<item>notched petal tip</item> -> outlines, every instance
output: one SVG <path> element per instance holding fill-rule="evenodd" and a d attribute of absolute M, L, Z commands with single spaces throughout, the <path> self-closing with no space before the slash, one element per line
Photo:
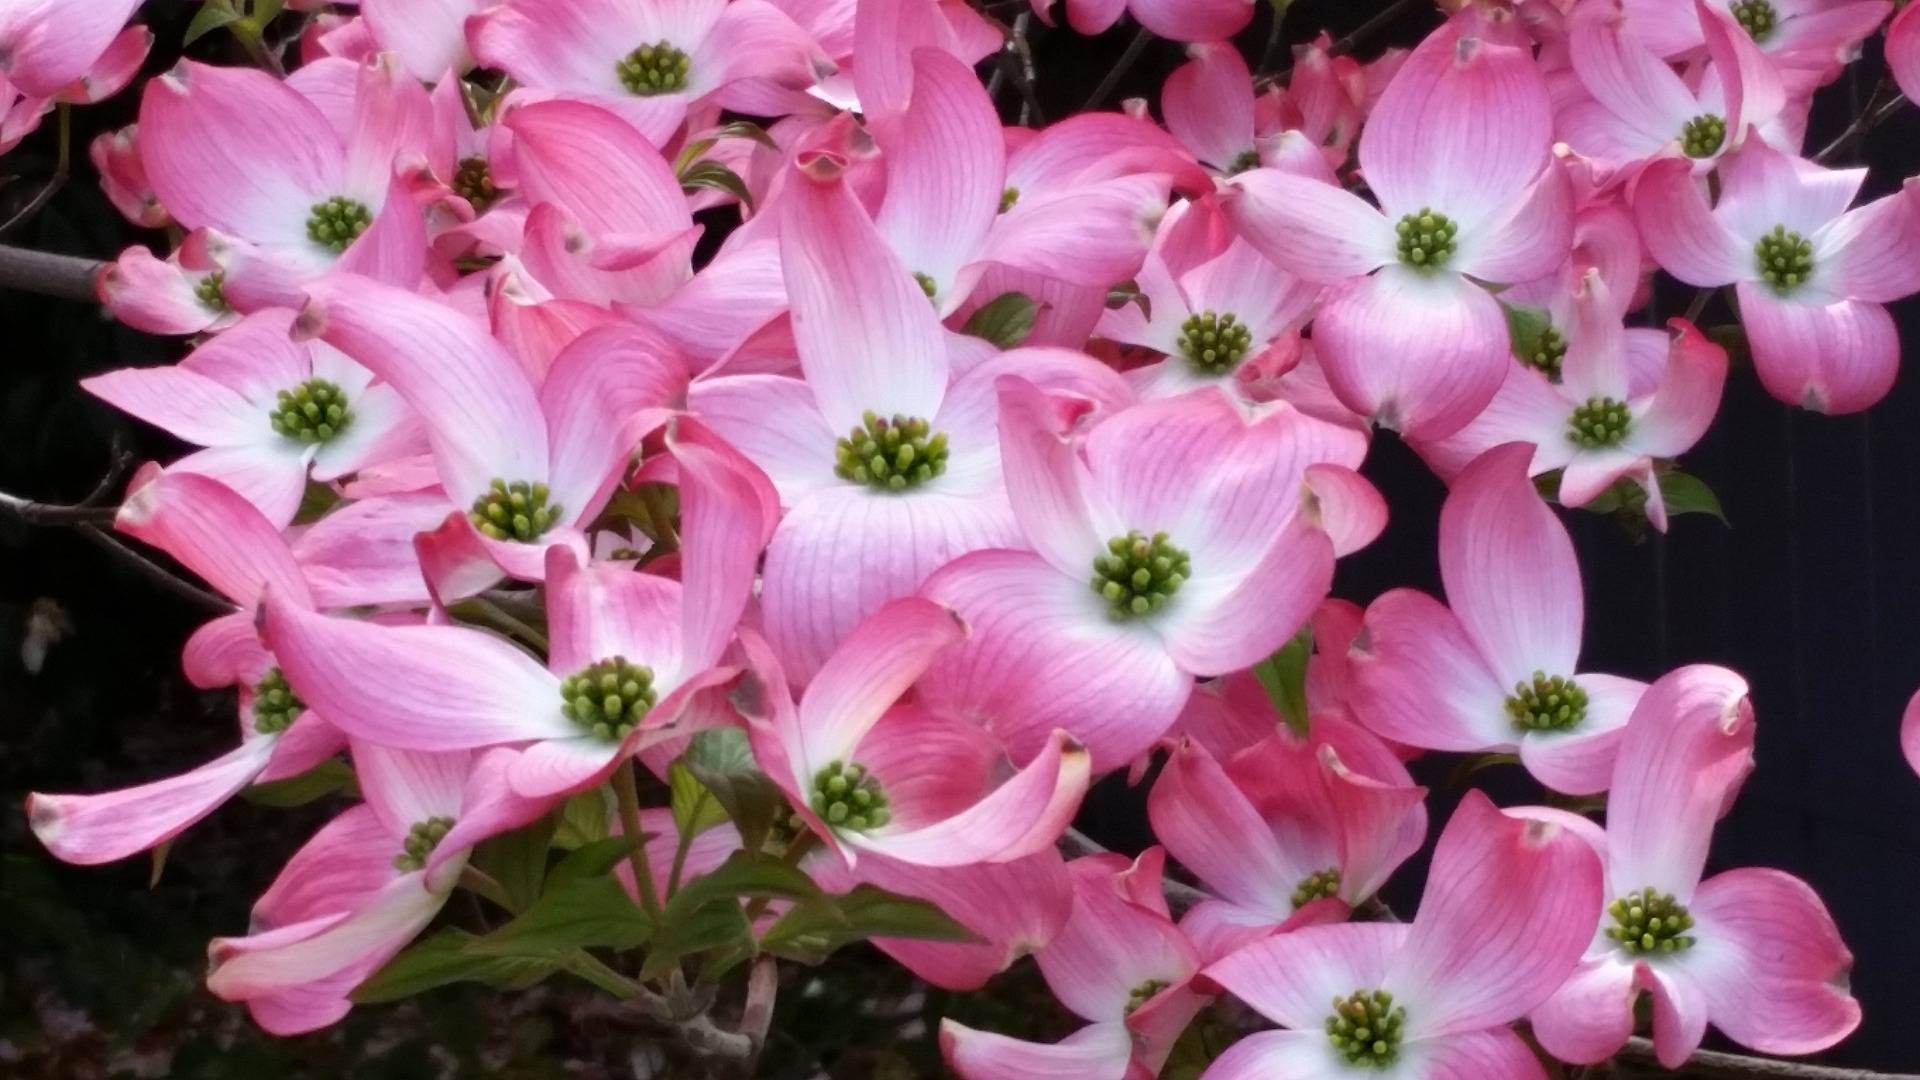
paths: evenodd
<path fill-rule="evenodd" d="M 821 149 L 804 151 L 795 157 L 795 167 L 800 174 L 817 183 L 828 183 L 837 182 L 849 167 L 849 160 L 843 153 Z"/>
<path fill-rule="evenodd" d="M 326 331 L 328 325 L 325 305 L 316 297 L 308 294 L 290 328 L 290 338 L 297 342 L 306 342 L 322 337 Z"/>

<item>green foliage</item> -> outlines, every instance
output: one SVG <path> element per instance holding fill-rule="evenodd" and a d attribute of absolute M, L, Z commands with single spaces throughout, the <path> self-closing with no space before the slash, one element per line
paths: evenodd
<path fill-rule="evenodd" d="M 1288 642 L 1273 654 L 1253 667 L 1252 672 L 1265 690 L 1276 710 L 1295 734 L 1304 737 L 1308 732 L 1309 718 L 1306 694 L 1306 672 L 1313 648 L 1313 632 L 1310 624 L 1305 626 Z"/>
<path fill-rule="evenodd" d="M 844 896 L 819 896 L 793 907 L 770 927 L 761 940 L 762 948 L 777 956 L 807 964 L 819 964 L 837 950 L 849 944 L 875 937 L 887 937 L 959 942 L 978 940 L 969 930 L 929 903 L 862 883 Z"/>
<path fill-rule="evenodd" d="M 336 793 L 351 798 L 358 796 L 357 780 L 352 770 L 344 761 L 333 757 L 300 774 L 280 780 L 250 785 L 242 791 L 242 797 L 256 805 L 279 808 L 299 807 Z"/>
<path fill-rule="evenodd" d="M 984 339 L 1003 349 L 1011 349 L 1023 343 L 1032 332 L 1042 305 L 1030 297 L 1018 292 L 1008 292 L 997 296 L 975 311 L 966 322 L 962 333 Z"/>

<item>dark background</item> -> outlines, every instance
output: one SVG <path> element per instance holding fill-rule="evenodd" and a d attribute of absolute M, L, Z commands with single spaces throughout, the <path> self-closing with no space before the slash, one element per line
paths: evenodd
<path fill-rule="evenodd" d="M 178 648 L 204 615 L 66 529 L 30 528 L 0 514 L 0 938 L 0 1075 L 21 1077 L 340 1075 L 558 1075 L 562 1059 L 587 1076 L 619 1071 L 618 1033 L 543 989 L 504 1003 L 493 993 L 447 991 L 420 1005 L 360 1010 L 340 1029 L 299 1040 L 265 1040 L 197 985 L 206 938 L 245 930 L 246 909 L 285 857 L 337 804 L 274 811 L 237 801 L 180 839 L 156 887 L 143 860 L 88 870 L 54 863 L 27 834 L 19 802 L 27 790 L 101 790 L 171 773 L 225 751 L 235 736 L 231 695 L 197 694 L 178 675 Z M 1920 882 L 1920 782 L 1902 762 L 1896 737 L 1902 705 L 1920 681 L 1920 483 L 1920 379 L 1910 367 L 1872 413 L 1831 419 L 1784 407 L 1763 393 L 1750 370 L 1735 370 L 1712 434 L 1682 463 L 1719 493 L 1731 527 L 1704 516 L 1677 517 L 1670 534 L 1636 541 L 1605 516 L 1569 513 L 1588 591 L 1585 668 L 1650 678 L 1684 662 L 1721 662 L 1751 679 L 1759 722 L 1758 769 L 1716 837 L 1711 868 L 1774 865 L 1807 879 L 1827 902 L 1857 958 L 1852 982 L 1867 1014 L 1858 1034 L 1820 1060 L 1887 1070 L 1920 1070 L 1920 1029 L 1909 1021 L 1920 971 L 1920 935 L 1911 930 Z M 54 502 L 82 499 L 105 471 L 116 433 L 142 458 L 172 459 L 180 447 L 79 393 L 76 379 L 115 367 L 175 360 L 182 346 L 119 328 L 95 307 L 0 291 L 0 490 Z M 1363 603 L 1391 586 L 1437 588 L 1436 527 L 1443 488 L 1392 435 L 1380 436 L 1365 471 L 1387 494 L 1394 518 L 1380 542 L 1342 564 L 1335 592 Z M 132 121 L 135 93 L 75 113 L 75 176 L 43 213 L 4 242 L 102 259 L 157 236 L 128 226 L 101 196 L 83 154 L 92 134 Z M 1130 26 L 1090 40 L 1034 27 L 1038 104 L 1048 121 L 1078 111 L 1134 37 Z M 845 1076 L 913 1075 L 927 1067 L 924 1031 L 914 1053 L 872 1050 L 899 1037 L 796 1012 L 789 995 L 776 1029 L 806 1029 L 813 1045 L 786 1047 L 796 1062 L 818 1055 Z M 1920 168 L 1920 114 L 1904 109 L 1838 160 L 1872 165 L 1866 195 L 1881 196 Z M 1865 59 L 1818 99 L 1809 147 L 1821 146 L 1846 124 L 1881 76 L 1876 42 Z M 1107 780 L 1082 818 L 1096 837 L 1132 850 L 1147 841 L 1139 793 Z M 1316 28 L 1343 35 L 1388 6 L 1380 1 L 1298 0 L 1273 64 Z M 1 165 L 0 220 L 29 196 L 52 166 L 53 120 Z M 1137 57 L 1111 98 L 1149 97 L 1182 58 L 1179 47 L 1156 41 Z M 925 1012 L 996 1009 L 992 1002 L 925 999 L 857 956 L 855 981 Z M 35 676 L 18 659 L 30 613 L 55 611 L 72 629 Z M 168 5 L 147 12 L 158 38 L 149 73 L 171 65 L 189 7 Z M 1414 41 L 1437 20 L 1414 5 L 1411 14 L 1359 43 L 1358 56 Z M 986 1025 L 1051 1038 L 1071 1030 L 1042 1009 Z M 1267 6 L 1240 41 L 1256 65 L 1268 45 Z M 1521 777 L 1492 774 L 1487 782 L 1509 802 L 1535 798 Z M 1920 303 L 1894 304 L 1905 340 L 1920 341 Z M 217 33 L 193 47 L 196 55 L 240 62 Z M 1411 908 L 1421 868 L 1396 883 L 1395 904 Z M 1661 295 L 1660 318 L 1685 308 L 1687 293 Z M 1011 121 L 1021 108 L 1010 79 L 1000 98 Z M 1702 324 L 1728 321 L 1716 305 Z M 1453 793 L 1434 806 L 1442 822 Z"/>

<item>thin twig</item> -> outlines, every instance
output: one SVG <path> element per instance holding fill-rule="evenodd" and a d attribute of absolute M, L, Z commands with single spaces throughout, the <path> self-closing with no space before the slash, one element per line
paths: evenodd
<path fill-rule="evenodd" d="M 1255 71 L 1262 72 L 1270 69 L 1283 39 L 1285 7 L 1275 10 L 1269 29 L 1268 35 Z"/>
<path fill-rule="evenodd" d="M 1812 160 L 1823 164 L 1857 139 L 1862 137 L 1897 112 L 1907 101 L 1904 95 L 1896 91 L 1884 104 L 1876 104 L 1882 92 L 1891 88 L 1884 82 L 1876 91 L 1865 108 L 1844 131 L 1814 155 Z"/>
<path fill-rule="evenodd" d="M 1100 108 L 1117 88 L 1120 83 L 1153 39 L 1152 33 L 1142 26 L 1135 35 L 1115 64 L 1083 105 L 1082 111 L 1091 111 Z"/>
<path fill-rule="evenodd" d="M 0 508 L 29 524 L 56 526 L 68 525 L 111 524 L 117 513 L 117 508 L 83 504 L 69 505 L 36 502 L 0 491 Z"/>
<path fill-rule="evenodd" d="M 79 533 L 122 560 L 158 586 L 179 597 L 209 610 L 224 613 L 236 610 L 230 602 L 189 582 L 147 558 L 112 535 L 91 524 L 81 524 L 78 528 Z"/>
<path fill-rule="evenodd" d="M 1697 1051 L 1684 1065 L 1682 1075 L 1699 1080 L 1834 1080 L 1916 1080 L 1920 1074 L 1906 1073 L 1885 1073 L 1753 1057 L 1708 1051 Z M 1618 1056 L 1619 1062 L 1637 1067 L 1660 1068 L 1651 1041 L 1643 1038 L 1634 1038 Z"/>
<path fill-rule="evenodd" d="M 640 826 L 637 788 L 632 759 L 628 759 L 615 769 L 612 778 L 624 836 L 634 843 L 629 852 L 629 861 L 644 911 L 657 922 L 663 913 Z"/>
<path fill-rule="evenodd" d="M 67 300 L 91 301 L 95 299 L 95 281 L 105 264 L 96 260 L 37 251 L 0 244 L 0 288 Z"/>
<path fill-rule="evenodd" d="M 1019 122 L 1023 125 L 1042 125 L 1046 122 L 1037 95 L 1037 70 L 1026 35 L 1031 25 L 1031 13 L 1022 13 L 1015 18 L 1010 33 L 1007 55 L 1015 62 L 1015 81 L 1022 95 L 1023 101 Z"/>
<path fill-rule="evenodd" d="M 752 1040 L 756 1054 L 764 1047 L 773 1014 L 779 986 L 777 962 L 773 956 L 764 954 L 755 959 L 749 974 L 746 999 L 739 1027 L 741 1033 Z"/>
<path fill-rule="evenodd" d="M 1424 2 L 1429 4 L 1432 0 L 1399 0 L 1363 23 L 1354 30 L 1333 43 L 1327 51 L 1329 56 L 1338 56 L 1350 51 L 1373 34 L 1385 28 L 1406 12 Z"/>
<path fill-rule="evenodd" d="M 56 164 L 53 172 L 45 184 L 25 206 L 0 226 L 0 235 L 4 235 L 37 215 L 64 185 L 69 176 L 71 153 L 71 105 L 62 102 L 57 108 L 58 119 L 57 124 L 58 143 Z"/>

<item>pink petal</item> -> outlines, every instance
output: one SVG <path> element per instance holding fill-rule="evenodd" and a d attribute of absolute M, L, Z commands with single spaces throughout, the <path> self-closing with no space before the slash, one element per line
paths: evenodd
<path fill-rule="evenodd" d="M 909 831 L 952 817 L 976 803 L 1004 777 L 1004 755 L 997 739 L 978 724 L 911 704 L 892 706 L 861 742 L 855 755 L 882 786 L 888 797 L 893 825 L 897 831 Z"/>
<path fill-rule="evenodd" d="M 200 302 L 195 291 L 198 281 L 174 262 L 157 259 L 145 247 L 128 247 L 119 258 L 103 270 L 95 285 L 98 296 L 117 320 L 146 333 L 171 335 L 197 333 L 216 325 L 224 316 Z"/>
<path fill-rule="evenodd" d="M 1451 273 L 1428 274 L 1395 265 L 1331 289 L 1314 324 L 1314 341 L 1330 384 L 1343 405 L 1413 439 L 1441 438 L 1465 425 L 1492 400 L 1506 374 L 1511 345 L 1499 303 L 1478 287 Z"/>
<path fill-rule="evenodd" d="M 1240 1039 L 1210 1064 L 1203 1080 L 1324 1080 L 1349 1068 L 1344 1059 L 1333 1050 L 1323 1032 L 1313 1031 L 1261 1031 Z M 1337 995 L 1343 997 L 1354 991 L 1344 989 Z"/>
<path fill-rule="evenodd" d="M 1551 823 L 1506 815 L 1478 791 L 1469 793 L 1439 839 L 1416 920 L 1386 982 L 1407 1005 L 1407 1035 L 1414 1040 L 1465 1033 L 1512 1022 L 1545 1000 L 1572 972 L 1591 939 L 1601 913 L 1603 882 L 1599 859 L 1579 836 Z"/>
<path fill-rule="evenodd" d="M 1829 169 L 1776 148 L 1764 139 L 1753 138 L 1724 160 L 1719 170 L 1724 184 L 1713 214 L 1736 236 L 1744 241 L 1743 247 L 1750 253 L 1752 243 L 1778 225 L 1811 238 L 1847 211 L 1866 176 L 1865 168 Z"/>
<path fill-rule="evenodd" d="M 1077 811 L 1089 781 L 1089 755 L 1062 733 L 1028 764 L 989 795 L 958 814 L 917 829 L 846 838 L 850 845 L 878 852 L 903 862 L 923 866 L 948 867 L 1019 859 L 1053 847 Z"/>
<path fill-rule="evenodd" d="M 1423 800 L 1428 790 L 1400 778 L 1386 782 L 1350 769 L 1331 746 L 1322 746 L 1317 754 L 1326 774 L 1332 820 L 1337 823 L 1341 877 L 1340 897 L 1353 904 L 1363 902 L 1384 886 L 1392 873 L 1424 843 L 1427 830 L 1427 816 Z"/>
<path fill-rule="evenodd" d="M 688 592 L 702 601 L 683 608 L 683 631 L 687 661 L 696 668 L 718 663 L 752 594 L 754 572 L 779 516 L 778 500 L 768 479 L 739 453 L 690 418 L 680 418 L 668 427 L 667 443 L 680 468 L 679 496 L 682 579 Z"/>
<path fill-rule="evenodd" d="M 394 386 L 424 420 L 443 484 L 456 506 L 466 506 L 484 493 L 492 480 L 546 482 L 549 475 L 547 435 L 539 403 L 525 373 L 481 325 L 454 310 L 415 294 L 362 278 L 339 274 L 312 284 L 309 303 L 297 322 L 296 332 L 322 338 Z"/>
<path fill-rule="evenodd" d="M 949 608 L 915 596 L 887 603 L 852 631 L 810 682 L 799 707 L 800 737 L 809 773 L 834 761 L 848 761 L 864 735 L 925 670 L 937 653 L 968 635 L 966 624 Z"/>
<path fill-rule="evenodd" d="M 211 447 L 188 455 L 174 462 L 170 470 L 204 475 L 231 489 L 256 508 L 276 528 L 289 524 L 296 514 L 307 485 L 310 452 L 296 443 L 275 439 L 269 442 L 248 446 Z"/>
<path fill-rule="evenodd" d="M 1635 980 L 1635 966 L 1620 961 L 1616 955 L 1606 955 L 1585 961 L 1547 1001 L 1533 1011 L 1530 1017 L 1534 1034 L 1545 1048 L 1558 1059 L 1577 1064 L 1594 1064 L 1608 1059 L 1625 1046 L 1634 1029 L 1634 1004 L 1640 992 Z"/>
<path fill-rule="evenodd" d="M 803 371 L 819 399 L 822 412 L 833 427 L 842 431 L 859 424 L 864 413 L 929 418 L 937 414 L 948 376 L 938 316 L 908 269 L 885 243 L 840 176 L 844 164 L 820 155 L 799 167 L 784 192 L 780 234 L 782 261 L 791 298 L 793 329 Z"/>
<path fill-rule="evenodd" d="M 1192 688 L 1192 679 L 1175 665 L 1158 642 L 1113 622 L 1083 576 L 1066 577 L 1034 554 L 1008 551 L 981 551 L 950 562 L 927 581 L 922 594 L 952 606 L 973 629 L 970 638 L 941 656 L 918 687 L 922 700 L 986 723 L 1005 742 L 1014 761 L 1031 760 L 1056 728 L 1070 732 L 1089 748 L 1096 772 L 1118 767 L 1153 745 L 1174 721 Z"/>
<path fill-rule="evenodd" d="M 821 415 L 810 386 L 803 381 L 783 375 L 752 374 L 703 379 L 693 385 L 688 395 L 691 411 L 746 455 L 776 483 L 787 506 L 799 505 L 810 492 L 844 483 L 834 474 L 836 434 Z"/>
<path fill-rule="evenodd" d="M 1210 42 L 1227 40 L 1247 26 L 1252 16 L 1253 0 L 1131 0 L 1129 10 L 1149 31 L 1170 40 L 1188 42 Z"/>
<path fill-rule="evenodd" d="M 1173 857 L 1211 889 L 1235 903 L 1262 911 L 1276 924 L 1291 914 L 1290 893 L 1309 875 L 1325 868 L 1296 866 L 1265 821 L 1210 754 L 1196 744 L 1184 742 L 1174 752 L 1150 792 L 1148 810 L 1154 834 Z"/>
<path fill-rule="evenodd" d="M 14 5 L 0 19 L 0 77 L 14 85 L 26 97 L 52 97 L 89 72 L 139 7 L 137 0 L 105 0 L 99 3 L 46 3 Z"/>
<path fill-rule="evenodd" d="M 1408 1069 L 1418 1070 L 1417 1075 L 1454 1080 L 1474 1080 L 1486 1077 L 1498 1077 L 1502 1080 L 1547 1080 L 1548 1074 L 1537 1055 L 1520 1036 L 1505 1027 L 1486 1030 L 1458 1033 L 1435 1039 L 1425 1039 L 1411 1044 L 1406 1055 Z"/>
<path fill-rule="evenodd" d="M 1409 924 L 1350 923 L 1326 926 L 1313 926 L 1261 940 L 1206 968 L 1203 979 L 1216 983 L 1276 1024 L 1309 1034 L 1319 1043 L 1326 1046 L 1324 1027 L 1332 1012 L 1331 1003 L 1359 991 L 1381 989 L 1396 956 L 1409 946 L 1412 930 Z M 1408 1021 L 1416 1019 L 1410 1007 Z"/>
<path fill-rule="evenodd" d="M 1568 34 L 1569 60 L 1581 84 L 1637 144 L 1645 144 L 1648 152 L 1677 140 L 1686 121 L 1701 112 L 1701 105 L 1677 73 L 1649 49 L 1623 11 L 1616 5 L 1598 4 L 1583 6 L 1570 17 Z M 1737 141 L 1738 130 L 1730 130 L 1728 142 Z"/>
<path fill-rule="evenodd" d="M 37 838 L 60 860 L 89 866 L 124 858 L 172 839 L 219 807 L 259 774 L 273 750 L 275 738 L 261 737 L 247 740 L 225 755 L 178 775 L 134 787 L 91 795 L 30 793 L 25 807 L 29 822 Z"/>
<path fill-rule="evenodd" d="M 963 298 L 950 294 L 961 267 L 971 260 L 998 216 L 1005 183 L 1005 152 L 999 117 L 972 69 L 941 49 L 914 49 L 912 98 L 904 113 L 877 126 L 874 136 L 887 162 L 887 196 L 874 223 L 907 267 L 934 280 L 943 306 Z"/>
<path fill-rule="evenodd" d="M 1667 366 L 1655 395 L 1634 416 L 1630 445 L 1651 457 L 1672 458 L 1692 448 L 1706 433 L 1719 406 L 1729 364 L 1725 350 L 1684 320 L 1676 320 L 1671 327 L 1674 333 L 1669 349 Z"/>
<path fill-rule="evenodd" d="M 622 563 L 600 563 L 583 566 L 573 553 L 558 547 L 547 552 L 546 577 L 551 669 L 565 677 L 601 660 L 619 657 L 651 668 L 663 694 L 691 672 L 683 651 L 680 622 L 684 605 L 681 583 L 654 574 L 636 571 Z"/>
<path fill-rule="evenodd" d="M 577 733 L 568 738 L 551 738 L 535 743 L 516 753 L 507 774 L 512 789 L 518 797 L 549 802 L 558 797 L 576 793 L 602 784 L 623 759 L 620 743 Z"/>
<path fill-rule="evenodd" d="M 944 1061 L 963 1080 L 1063 1080 L 1077 1076 L 1090 1080 L 1124 1080 L 1132 1054 L 1132 1039 L 1124 1024 L 1113 1022 L 1088 1026 L 1056 1044 L 1034 1043 L 969 1028 L 947 1018 L 941 1022 L 940 1041 Z"/>
<path fill-rule="evenodd" d="M 1758 129 L 1771 126 L 1786 103 L 1787 93 L 1782 83 L 1781 73 L 1728 8 L 1698 0 L 1693 0 L 1710 61 L 1723 87 L 1729 142 L 1738 142 L 1750 128 Z"/>
<path fill-rule="evenodd" d="M 1092 404 L 1083 399 L 1047 394 L 1022 377 L 1008 375 L 997 380 L 1000 409 L 999 434 L 1002 467 L 1009 499 L 1021 507 L 1020 526 L 1029 544 L 1062 573 L 1080 571 L 1101 548 L 1086 506 L 1086 488 L 1090 482 L 1076 449 L 1071 428 Z"/>
<path fill-rule="evenodd" d="M 218 481 L 192 473 L 170 472 L 158 475 L 129 493 L 115 519 L 116 529 L 165 551 L 223 594 L 244 607 L 252 607 L 270 589 L 283 600 L 311 608 L 312 600 L 302 573 L 279 530 L 252 505 Z"/>
<path fill-rule="evenodd" d="M 261 442 L 275 437 L 265 412 L 230 388 L 191 369 L 176 367 L 126 368 L 80 380 L 82 387 L 97 397 L 188 442 L 205 446 L 234 446 Z"/>
<path fill-rule="evenodd" d="M 1920 184 L 1909 180 L 1899 191 L 1844 214 L 1818 237 L 1814 259 L 1822 283 L 1848 299 L 1884 303 L 1903 298 L 1920 290 Z"/>
<path fill-rule="evenodd" d="M 1678 1069 L 1697 1050 L 1704 1038 L 1709 1017 L 1707 999 L 1698 983 L 1686 973 L 1647 965 L 1637 972 L 1637 982 L 1650 993 L 1653 1022 L 1653 1040 L 1657 1059 L 1669 1069 Z"/>
<path fill-rule="evenodd" d="M 906 108 L 913 92 L 914 53 L 923 46 L 959 53 L 959 40 L 950 22 L 942 17 L 935 4 L 872 2 L 856 5 L 853 29 L 853 53 L 861 57 L 853 72 L 854 86 L 863 114 L 871 120 L 891 119 Z"/>
<path fill-rule="evenodd" d="M 307 244 L 304 225 L 314 204 L 343 193 L 345 159 L 339 138 L 314 105 L 267 74 L 247 68 L 222 68 L 185 60 L 171 72 L 147 83 L 140 118 L 142 163 L 154 191 L 174 219 L 190 230 L 207 226 L 257 242 Z"/>
<path fill-rule="evenodd" d="M 1550 273 L 1566 262 L 1571 244 L 1574 206 L 1573 191 L 1565 169 L 1551 165 L 1517 201 L 1507 216 L 1488 220 L 1481 230 L 1460 239 L 1458 251 L 1449 265 L 1455 271 L 1483 281 L 1506 283 L 1534 280 Z"/>
<path fill-rule="evenodd" d="M 1279 648 L 1297 632 L 1332 587 L 1334 548 L 1326 533 L 1307 521 L 1295 520 L 1273 539 L 1264 556 L 1236 581 L 1209 580 L 1200 568 L 1157 621 L 1170 656 L 1184 670 L 1199 676 L 1216 676 L 1253 665 Z"/>
<path fill-rule="evenodd" d="M 1547 88 L 1528 50 L 1465 35 L 1452 23 L 1426 38 L 1394 75 L 1375 106 L 1359 145 L 1360 166 L 1389 216 L 1417 212 L 1426 205 L 1458 222 L 1464 235 L 1491 222 L 1502 209 L 1516 205 L 1550 159 L 1552 117 Z"/>
<path fill-rule="evenodd" d="M 1528 475 L 1533 448 L 1524 444 L 1508 444 L 1486 452 L 1457 477 L 1441 514 L 1441 571 L 1449 603 L 1502 685 L 1529 679 L 1536 672 L 1570 677 L 1579 658 L 1583 618 L 1583 600 L 1578 562 L 1566 530 L 1539 495 Z"/>
<path fill-rule="evenodd" d="M 1169 76 L 1162 89 L 1161 108 L 1168 129 L 1198 157 L 1220 170 L 1232 170 L 1241 155 L 1254 149 L 1255 123 L 1251 73 L 1237 49 L 1225 43 L 1204 43 L 1189 47 L 1190 60 Z"/>
<path fill-rule="evenodd" d="M 1478 648 L 1453 612 L 1425 593 L 1396 588 L 1370 604 L 1351 657 L 1352 687 L 1351 705 L 1359 720 L 1378 735 L 1406 745 L 1453 751 L 1499 750 L 1515 746 L 1518 736 L 1502 706 L 1508 690 L 1489 669 Z"/>
<path fill-rule="evenodd" d="M 979 260 L 1075 285 L 1102 288 L 1131 276 L 1140 266 L 1155 219 L 1167 204 L 1168 180 L 1161 174 L 1140 173 L 1089 182 L 1066 191 L 1022 193 L 1020 200 L 996 221 Z"/>
<path fill-rule="evenodd" d="M 1899 364 L 1899 341 L 1894 323 L 1883 306 L 1846 299 L 1827 305 L 1779 297 L 1765 284 L 1741 282 L 1737 289 L 1741 317 L 1761 382 L 1777 400 L 1827 414 L 1842 414 L 1866 409 L 1881 400 L 1892 387 Z"/>
<path fill-rule="evenodd" d="M 557 680 L 530 657 L 505 641 L 482 632 L 454 626 L 384 626 L 309 613 L 270 597 L 265 605 L 265 638 L 298 696 L 350 735 L 400 749 L 445 750 L 577 735 L 580 731 L 561 715 Z"/>
<path fill-rule="evenodd" d="M 625 93 L 617 80 L 616 63 L 638 44 L 660 40 L 653 8 L 619 3 L 614 0 L 556 0 L 549 2 L 518 0 L 491 8 L 470 20 L 466 38 L 479 64 L 506 72 L 522 85 L 575 90 L 590 89 L 612 93 Z"/>
<path fill-rule="evenodd" d="M 1397 262 L 1397 242 L 1392 223 L 1370 204 L 1342 188 L 1326 182 L 1273 169 L 1262 168 L 1247 171 L 1232 179 L 1221 207 L 1242 237 L 1281 267 L 1309 281 L 1333 283 Z"/>
<path fill-rule="evenodd" d="M 1589 697 L 1585 718 L 1574 728 L 1567 731 L 1530 731 L 1520 739 L 1520 756 L 1527 769 L 1548 788 L 1577 796 L 1605 791 L 1612 784 L 1617 753 L 1625 734 L 1625 726 L 1646 685 L 1634 680 L 1605 675 L 1581 674 L 1576 681 Z"/>
<path fill-rule="evenodd" d="M 1649 255 L 1667 271 L 1687 284 L 1703 287 L 1722 286 L 1751 273 L 1752 254 L 1708 207 L 1688 160 L 1666 159 L 1652 163 L 1641 175 L 1634 189 L 1633 206 L 1642 241 Z"/>
<path fill-rule="evenodd" d="M 396 53 L 410 74 L 417 80 L 433 81 L 451 70 L 458 73 L 471 66 L 465 35 L 466 19 L 484 6 L 479 0 L 412 0 L 404 4 L 399 0 L 373 0 L 361 4 L 361 13 L 371 35 L 381 50 Z"/>
<path fill-rule="evenodd" d="M 538 395 L 549 433 L 551 501 L 565 509 L 564 520 L 590 522 L 629 466 L 634 446 L 683 400 L 689 375 L 672 347 L 655 334 L 624 323 L 590 330 L 562 350 L 549 369 Z"/>
<path fill-rule="evenodd" d="M 1767 1054 L 1800 1055 L 1827 1049 L 1851 1034 L 1861 1020 L 1861 1006 L 1845 988 L 1853 959 L 1824 904 L 1807 884 L 1783 872 L 1766 869 L 1735 869 L 1702 882 L 1690 908 L 1698 923 L 1702 957 L 1686 969 L 1704 991 L 1713 1024 L 1738 1044 Z"/>
<path fill-rule="evenodd" d="M 1388 512 L 1384 496 L 1358 472 L 1340 465 L 1316 464 L 1307 469 L 1307 484 L 1312 497 L 1308 509 L 1310 519 L 1329 537 L 1336 555 L 1344 557 L 1368 546 L 1385 530 Z"/>
<path fill-rule="evenodd" d="M 365 802 L 375 810 L 391 835 L 404 836 L 413 824 L 437 816 L 455 816 L 461 809 L 461 793 L 468 776 L 472 755 L 465 751 L 442 753 L 392 750 L 356 739 L 350 743 L 354 765 Z"/>
<path fill-rule="evenodd" d="M 1889 69 L 1904 94 L 1911 100 L 1920 100 L 1920 16 L 1910 9 L 1902 9 L 1886 28 L 1885 53 Z"/>
<path fill-rule="evenodd" d="M 1673 894 L 1682 904 L 1690 901 L 1704 865 L 1713 825 L 1723 813 L 1752 765 L 1753 716 L 1746 682 L 1732 671 L 1708 665 L 1693 665 L 1678 669 L 1649 686 L 1633 713 L 1618 761 L 1608 807 L 1611 887 L 1620 892 L 1649 888 Z"/>
<path fill-rule="evenodd" d="M 189 682 L 203 689 L 212 689 L 258 681 L 274 663 L 261 644 L 254 623 L 254 614 L 251 610 L 218 616 L 193 631 L 182 651 L 182 669 Z"/>
<path fill-rule="evenodd" d="M 1039 968 L 1057 999 L 1079 1016 L 1094 1022 L 1124 1020 L 1133 991 L 1146 982 L 1180 983 L 1194 973 L 1198 959 L 1175 925 L 1164 915 L 1131 901 L 1116 886 L 1115 876 L 1105 863 L 1082 859 L 1069 865 L 1075 884 L 1072 915 L 1060 932 L 1037 956 Z"/>
<path fill-rule="evenodd" d="M 1909 701 L 1903 712 L 1901 726 L 1901 744 L 1903 753 L 1909 765 L 1916 773 L 1920 773 L 1920 692 L 1917 692 Z"/>

